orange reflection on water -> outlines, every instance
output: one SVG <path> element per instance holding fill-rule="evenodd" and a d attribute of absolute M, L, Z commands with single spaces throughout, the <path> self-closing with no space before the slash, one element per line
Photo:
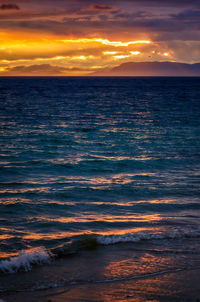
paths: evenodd
<path fill-rule="evenodd" d="M 15 237 L 13 235 L 5 234 L 1 234 L 0 236 L 0 240 L 5 240 L 10 239 Z"/>
<path fill-rule="evenodd" d="M 172 265 L 170 256 L 153 255 L 149 253 L 141 251 L 142 250 L 135 252 L 134 251 L 133 249 L 131 256 L 130 255 L 125 260 L 123 254 L 117 257 L 122 257 L 121 261 L 120 259 L 116 261 L 112 259 L 111 259 L 109 264 L 105 267 L 104 274 L 106 278 L 106 279 L 110 279 L 130 277 L 134 276 L 135 277 L 142 277 L 146 275 L 163 272 L 167 269 L 170 269 L 171 264 Z"/>
<path fill-rule="evenodd" d="M 73 217 L 58 217 L 60 216 L 54 217 L 47 217 L 43 216 L 33 218 L 41 222 L 49 222 L 70 223 L 78 223 L 99 222 L 107 222 L 111 223 L 126 222 L 144 222 L 149 221 L 154 222 L 161 221 L 163 217 L 160 217 L 160 214 L 148 214 L 150 215 L 136 214 L 124 213 L 124 216 L 116 215 L 103 214 L 91 213 L 86 212 L 81 215 Z"/>
<path fill-rule="evenodd" d="M 125 260 L 113 261 L 112 256 L 116 258 L 116 254 L 110 256 L 110 263 L 105 268 L 105 275 L 106 279 L 112 282 L 94 282 L 81 284 L 67 288 L 67 291 L 63 291 L 56 296 L 54 301 L 81 301 L 128 302 L 144 302 L 175 301 L 196 301 L 199 299 L 195 299 L 199 296 L 199 275 L 198 273 L 194 279 L 195 272 L 179 272 L 173 271 L 170 273 L 167 269 L 169 259 L 163 260 L 158 257 L 145 254 L 145 261 L 138 254 L 138 258 L 134 253 L 131 258 Z M 191 289 L 196 289 L 195 294 L 191 295 Z M 193 279 L 196 284 L 192 284 Z M 104 269 L 104 263 L 101 268 Z M 189 280 L 189 284 L 185 283 Z M 182 293 L 186 292 L 186 296 Z M 150 262 L 152 267 L 149 267 Z"/>
<path fill-rule="evenodd" d="M 118 173 L 113 175 L 101 176 L 96 175 L 95 177 L 90 176 L 84 177 L 76 176 L 60 177 L 59 180 L 53 178 L 47 183 L 43 181 L 39 182 L 30 179 L 26 181 L 26 187 L 18 187 L 24 184 L 22 183 L 8 183 L 9 186 L 6 189 L 5 187 L 0 189 L 0 193 L 24 194 L 25 193 L 46 193 L 57 192 L 65 190 L 74 189 L 74 186 L 79 185 L 86 185 L 87 189 L 89 185 L 89 187 L 96 190 L 97 189 L 102 190 L 110 188 L 110 185 L 114 184 L 121 185 L 130 184 L 136 181 L 138 177 L 147 177 L 154 176 L 154 173 L 146 173 L 142 172 L 140 173 Z M 132 158 L 126 157 L 107 157 L 106 159 L 113 159 L 116 161 L 127 160 Z M 139 158 L 134 158 L 134 160 L 146 160 L 151 158 L 144 155 Z M 48 185 L 55 184 L 56 183 L 63 185 L 60 188 L 51 186 Z M 34 185 L 34 187 L 28 186 L 27 188 L 27 184 L 30 185 Z M 103 159 L 99 159 L 97 155 L 97 160 L 105 160 Z M 145 184 L 144 179 L 143 179 L 142 183 Z M 90 160 L 95 162 L 95 159 Z M 22 200 L 26 201 L 23 197 Z"/>
<path fill-rule="evenodd" d="M 190 282 L 190 289 L 196 288 L 196 292 L 192 295 L 188 285 L 185 285 L 185 280 L 183 277 L 177 280 L 178 274 L 174 273 L 170 274 L 159 275 L 155 277 L 143 278 L 136 280 L 122 280 L 119 282 L 111 282 L 86 284 L 86 285 L 73 286 L 66 291 L 61 293 L 56 296 L 56 301 L 68 301 L 69 296 L 71 301 L 89 301 L 120 302 L 149 302 L 172 301 L 198 301 L 198 286 L 198 278 L 193 276 L 191 279 L 187 278 Z M 196 285 L 192 284 L 193 278 Z M 187 290 L 184 288 L 187 287 Z M 186 295 L 183 293 L 186 292 Z"/>
<path fill-rule="evenodd" d="M 13 193 L 11 194 L 20 193 L 20 194 L 27 193 L 35 192 L 40 193 L 46 193 L 50 191 L 51 189 L 51 187 L 37 187 L 33 188 L 27 187 L 29 188 L 17 188 L 13 189 L 9 188 L 3 189 L 0 190 L 0 193 Z"/>
<path fill-rule="evenodd" d="M 13 257 L 18 255 L 18 252 L 9 252 L 11 253 L 0 251 L 0 260 L 2 257 L 2 259 L 6 258 L 4 259 L 8 258 Z"/>
<path fill-rule="evenodd" d="M 151 233 L 163 231 L 165 229 L 164 225 L 163 227 L 157 226 L 151 226 L 153 227 L 146 226 L 148 227 L 144 227 L 126 228 L 121 229 L 115 228 L 114 228 L 98 232 L 98 234 L 103 235 L 119 235 L 134 234 L 146 232 L 153 232 Z"/>
<path fill-rule="evenodd" d="M 29 199 L 21 198 L 22 197 L 18 198 L 14 197 L 10 197 L 8 198 L 4 198 L 4 199 L 0 201 L 0 204 L 6 205 L 10 204 L 25 203 L 25 204 L 30 202 Z"/>
<path fill-rule="evenodd" d="M 78 236 L 83 234 L 84 233 L 80 231 L 80 232 L 77 231 L 71 232 L 57 231 L 59 232 L 51 233 L 47 233 L 49 234 L 44 233 L 26 232 L 28 233 L 22 236 L 23 239 L 32 240 L 43 240 L 47 241 L 61 239 L 65 239 L 66 237 L 66 241 L 69 237 L 76 236 Z M 83 232 L 86 234 L 90 234 L 92 232 L 88 231 Z"/>

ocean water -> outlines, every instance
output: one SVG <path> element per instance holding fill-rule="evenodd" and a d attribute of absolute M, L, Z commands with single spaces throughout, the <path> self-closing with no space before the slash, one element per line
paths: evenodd
<path fill-rule="evenodd" d="M 4 292 L 19 289 L 35 289 L 62 285 L 68 282 L 113 280 L 122 278 L 133 278 L 146 274 L 162 273 L 163 271 L 190 268 L 200 266 L 200 201 L 199 197 L 200 159 L 200 78 L 119 78 L 61 77 L 15 77 L 11 78 L 0 78 L 0 112 L 1 134 L 0 157 L 0 259 L 0 291 Z M 16 281 L 16 274 L 20 274 L 22 282 Z M 88 262 L 96 269 L 88 271 Z M 46 279 L 37 281 L 42 272 Z"/>

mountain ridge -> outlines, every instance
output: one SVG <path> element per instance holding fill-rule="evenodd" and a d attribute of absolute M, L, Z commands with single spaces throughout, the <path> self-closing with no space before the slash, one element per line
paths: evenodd
<path fill-rule="evenodd" d="M 156 62 L 129 62 L 123 63 L 118 66 L 114 67 L 110 69 L 103 69 L 97 72 L 90 74 L 93 76 L 200 76 L 200 63 L 195 63 L 191 64 L 187 63 L 171 62 L 167 61 L 163 62 L 159 62 L 155 61 Z"/>

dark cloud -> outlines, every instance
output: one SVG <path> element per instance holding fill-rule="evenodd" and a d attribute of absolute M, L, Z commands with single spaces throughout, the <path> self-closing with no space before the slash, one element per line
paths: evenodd
<path fill-rule="evenodd" d="M 195 22 L 199 23 L 200 17 L 200 9 L 198 10 L 185 10 L 177 14 L 173 14 L 170 16 L 174 19 L 181 21 L 188 21 L 193 23 Z"/>
<path fill-rule="evenodd" d="M 16 4 L 16 0 L 0 0 L 1 3 L 4 4 Z M 33 1 L 30 0 L 17 0 L 17 3 L 20 4 L 22 3 L 29 4 Z"/>
<path fill-rule="evenodd" d="M 200 22 L 198 21 L 200 17 L 200 10 L 183 10 L 175 14 L 170 14 L 159 16 L 148 11 L 138 11 L 127 13 L 119 10 L 117 11 L 111 11 L 107 14 L 102 12 L 102 15 L 95 19 L 93 15 L 88 15 L 83 18 L 80 14 L 78 15 L 67 16 L 61 20 L 47 20 L 42 19 L 38 20 L 14 21 L 0 21 L 0 25 L 1 29 L 13 30 L 22 30 L 27 32 L 39 32 L 73 38 L 80 37 L 103 37 L 111 39 L 120 39 L 123 37 L 125 40 L 149 38 L 155 41 L 174 40 L 200 40 Z"/>
<path fill-rule="evenodd" d="M 1 6 L 0 4 L 0 9 L 3 10 L 18 10 L 21 8 L 16 4 L 2 4 Z"/>
<path fill-rule="evenodd" d="M 177 7 L 190 6 L 194 6 L 198 7 L 200 4 L 200 0 L 189 0 L 191 1 L 185 0 L 177 0 L 179 1 L 171 0 L 107 0 L 107 3 L 109 3 L 109 5 L 116 5 L 118 4 L 126 6 L 126 3 L 128 3 L 132 5 L 133 7 L 136 5 L 142 6 L 146 6 L 151 7 L 149 6 L 163 7 L 161 6 L 170 7 Z M 68 2 L 81 4 L 84 3 L 90 3 L 93 1 L 91 0 L 71 0 Z M 66 0 L 58 0 L 61 1 L 61 2 Z M 49 0 L 52 1 L 54 0 Z"/>
<path fill-rule="evenodd" d="M 194 5 L 198 6 L 200 4 L 200 0 L 189 0 L 191 1 L 185 0 L 177 0 L 179 1 L 171 0 L 125 0 L 125 2 L 138 3 L 144 5 L 152 6 L 155 5 L 161 7 L 159 6 L 178 7 Z M 114 1 L 123 2 L 120 0 L 116 0 Z"/>
<path fill-rule="evenodd" d="M 100 11 L 109 11 L 115 9 L 114 7 L 104 4 L 91 4 L 90 9 L 92 10 L 94 10 L 97 11 L 95 10 Z"/>

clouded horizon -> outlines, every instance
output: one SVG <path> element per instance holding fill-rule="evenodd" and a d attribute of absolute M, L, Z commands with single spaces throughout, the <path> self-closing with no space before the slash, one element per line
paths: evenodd
<path fill-rule="evenodd" d="M 11 0 L 1 1 L 0 0 L 0 75 L 77 75 L 88 74 L 103 68 L 110 68 L 126 62 L 166 61 L 190 63 L 200 62 L 200 0 L 192 0 L 163 1 L 155 0 L 108 0 L 102 1 L 80 0 L 21 0 L 17 1 Z"/>

